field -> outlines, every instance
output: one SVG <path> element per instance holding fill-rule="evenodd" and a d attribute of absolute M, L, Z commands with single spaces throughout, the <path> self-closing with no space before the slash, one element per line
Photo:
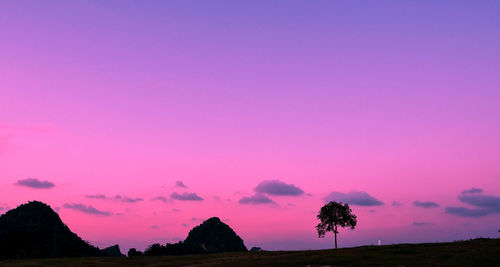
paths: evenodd
<path fill-rule="evenodd" d="M 45 259 L 13 260 L 0 261 L 0 266 L 309 266 L 437 266 L 500 266 L 500 239 L 475 239 L 476 240 L 443 243 L 404 244 L 380 246 L 367 246 L 334 250 L 286 251 L 260 252 L 228 253 L 201 255 L 150 257 L 118 258 L 79 258 Z"/>

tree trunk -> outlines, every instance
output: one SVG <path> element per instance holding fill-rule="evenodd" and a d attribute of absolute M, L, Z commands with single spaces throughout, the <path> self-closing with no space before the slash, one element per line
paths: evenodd
<path fill-rule="evenodd" d="M 334 229 L 333 230 L 335 237 L 335 249 L 337 249 L 337 237 L 338 229 L 337 225 L 334 225 Z"/>
<path fill-rule="evenodd" d="M 337 249 L 337 232 L 334 232 L 335 238 L 335 249 Z"/>

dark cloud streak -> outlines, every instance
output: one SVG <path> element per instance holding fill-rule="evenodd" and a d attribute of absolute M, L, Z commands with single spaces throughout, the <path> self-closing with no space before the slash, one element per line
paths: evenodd
<path fill-rule="evenodd" d="M 123 195 L 114 195 L 116 196 L 112 198 L 102 194 L 96 194 L 92 195 L 88 194 L 90 195 L 86 195 L 86 198 L 93 199 L 112 200 L 116 200 L 127 203 L 134 203 L 143 201 L 145 199 L 139 198 L 133 198 Z"/>
<path fill-rule="evenodd" d="M 70 203 L 66 203 L 62 205 L 64 208 L 71 209 L 85 213 L 89 214 L 94 215 L 108 216 L 112 214 L 111 212 L 103 211 L 99 210 L 94 207 L 90 205 L 87 206 L 83 204 L 79 203 L 74 203 L 68 204 Z"/>
<path fill-rule="evenodd" d="M 462 191 L 462 194 L 469 194 L 482 193 L 483 191 L 482 189 L 478 188 L 470 188 L 472 189 Z"/>
<path fill-rule="evenodd" d="M 415 201 L 413 202 L 414 206 L 418 207 L 427 208 L 436 208 L 440 206 L 439 204 L 434 202 L 428 201 Z"/>
<path fill-rule="evenodd" d="M 48 181 L 42 181 L 35 178 L 26 178 L 28 179 L 18 180 L 15 184 L 15 185 L 28 187 L 38 189 L 47 189 L 52 188 L 55 186 L 52 182 Z"/>
<path fill-rule="evenodd" d="M 239 204 L 243 204 L 243 205 L 247 204 L 251 205 L 268 204 L 276 204 L 275 202 L 266 196 L 262 194 L 255 194 L 255 195 L 248 197 L 244 197 L 238 201 Z"/>
<path fill-rule="evenodd" d="M 96 194 L 94 195 L 86 195 L 86 198 L 93 199 L 106 199 L 106 196 L 101 194 Z"/>
<path fill-rule="evenodd" d="M 364 206 L 380 206 L 385 204 L 367 193 L 362 191 L 352 191 L 347 193 L 337 192 L 332 192 L 324 198 L 325 202 L 334 201 L 346 203 L 351 205 Z"/>
<path fill-rule="evenodd" d="M 493 212 L 491 212 L 486 209 L 471 209 L 463 207 L 446 207 L 445 209 L 445 213 L 451 214 L 463 217 L 480 217 L 488 215 Z"/>
<path fill-rule="evenodd" d="M 181 194 L 175 192 L 170 195 L 170 196 L 173 200 L 174 199 L 182 201 L 203 201 L 204 199 L 196 194 L 197 193 L 191 193 L 185 192 Z"/>
<path fill-rule="evenodd" d="M 258 184 L 254 191 L 258 193 L 276 196 L 299 196 L 304 194 L 304 191 L 298 187 L 292 184 L 288 184 L 278 180 L 265 180 Z"/>

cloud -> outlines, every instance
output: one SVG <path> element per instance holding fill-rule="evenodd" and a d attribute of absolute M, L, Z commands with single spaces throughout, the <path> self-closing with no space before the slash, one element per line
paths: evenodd
<path fill-rule="evenodd" d="M 299 196 L 304 194 L 304 191 L 296 186 L 292 184 L 287 184 L 281 181 L 277 180 L 267 180 L 263 181 L 259 184 L 257 186 L 254 190 L 255 192 L 265 194 L 277 196 Z"/>
<path fill-rule="evenodd" d="M 175 184 L 176 187 L 185 188 L 189 188 L 181 181 L 176 181 Z"/>
<path fill-rule="evenodd" d="M 201 201 L 204 199 L 195 193 L 191 193 L 185 192 L 181 194 L 178 194 L 176 191 L 169 196 L 173 199 L 179 200 L 182 201 Z"/>
<path fill-rule="evenodd" d="M 42 181 L 35 178 L 26 178 L 28 179 L 18 180 L 15 184 L 15 185 L 22 186 L 39 189 L 47 189 L 51 188 L 55 186 L 52 182 L 46 181 Z"/>
<path fill-rule="evenodd" d="M 462 191 L 462 194 L 467 194 L 482 193 L 483 191 L 483 190 L 479 188 L 474 188 L 473 186 L 473 188 L 466 190 Z"/>
<path fill-rule="evenodd" d="M 95 215 L 108 216 L 112 214 L 111 212 L 103 211 L 97 209 L 90 205 L 87 206 L 83 204 L 77 203 L 68 204 L 70 203 L 66 203 L 62 205 L 64 208 L 71 209 L 85 213 Z"/>
<path fill-rule="evenodd" d="M 161 201 L 165 203 L 169 201 L 168 200 L 166 197 L 162 196 L 156 196 L 158 197 L 154 197 L 154 198 L 150 200 L 155 201 Z"/>
<path fill-rule="evenodd" d="M 471 206 L 474 206 L 474 208 L 460 207 L 446 207 L 445 210 L 446 213 L 464 217 L 480 217 L 485 216 L 491 214 L 500 213 L 500 197 L 489 195 L 482 194 L 482 191 L 477 191 L 470 193 L 472 189 L 463 191 L 461 195 L 458 196 L 458 199 L 462 202 Z"/>
<path fill-rule="evenodd" d="M 445 209 L 445 213 L 451 214 L 463 217 L 480 217 L 488 215 L 494 212 L 489 211 L 486 209 L 471 209 L 463 207 L 446 207 Z"/>
<path fill-rule="evenodd" d="M 482 208 L 495 208 L 500 209 L 500 197 L 490 195 L 478 194 L 463 194 L 459 196 L 458 197 L 458 198 L 461 202 L 474 206 Z"/>
<path fill-rule="evenodd" d="M 433 225 L 433 223 L 427 222 L 413 222 L 413 226 L 426 226 Z"/>
<path fill-rule="evenodd" d="M 130 203 L 134 203 L 143 201 L 143 199 L 141 198 L 132 198 L 125 196 L 116 195 L 115 198 L 118 199 L 123 202 Z"/>
<path fill-rule="evenodd" d="M 243 198 L 239 200 L 239 204 L 248 204 L 252 205 L 265 204 L 276 204 L 275 202 L 266 196 L 262 194 L 255 194 L 255 195 L 248 197 L 243 197 Z"/>
<path fill-rule="evenodd" d="M 397 201 L 394 201 L 390 204 L 395 207 L 399 207 L 402 206 L 402 203 L 401 203 Z"/>
<path fill-rule="evenodd" d="M 86 198 L 93 199 L 101 199 L 110 200 L 112 199 L 127 203 L 134 203 L 139 202 L 144 200 L 141 198 L 133 198 L 123 195 L 114 195 L 116 196 L 112 198 L 108 198 L 106 195 L 100 194 L 95 194 L 93 195 L 86 195 Z"/>
<path fill-rule="evenodd" d="M 86 195 L 86 198 L 95 199 L 104 199 L 108 198 L 104 195 L 100 194 L 97 194 L 93 195 Z"/>
<path fill-rule="evenodd" d="M 434 202 L 428 201 L 415 201 L 413 202 L 414 206 L 425 208 L 435 208 L 440 206 L 439 204 Z"/>
<path fill-rule="evenodd" d="M 352 191 L 348 193 L 336 192 L 332 192 L 325 197 L 324 199 L 326 202 L 333 201 L 341 202 L 353 205 L 364 206 L 377 206 L 384 205 L 384 203 L 378 200 L 372 196 L 365 192 L 361 191 Z"/>

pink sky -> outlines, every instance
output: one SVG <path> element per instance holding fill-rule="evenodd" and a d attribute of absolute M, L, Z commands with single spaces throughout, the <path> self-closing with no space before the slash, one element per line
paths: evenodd
<path fill-rule="evenodd" d="M 82 238 L 102 247 L 119 243 L 124 253 L 131 247 L 142 249 L 154 242 L 174 242 L 185 239 L 189 229 L 212 216 L 219 216 L 243 238 L 247 247 L 256 246 L 271 250 L 332 248 L 332 235 L 320 240 L 315 232 L 316 214 L 331 192 L 341 192 L 351 198 L 365 191 L 369 199 L 353 200 L 352 209 L 358 217 L 358 228 L 340 232 L 339 246 L 406 242 L 447 241 L 479 237 L 498 237 L 500 206 L 500 26 L 499 2 L 390 2 L 378 3 L 279 1 L 226 2 L 156 1 L 45 1 L 0 1 L 0 213 L 30 200 L 41 200 L 57 209 L 63 221 Z M 256 195 L 255 189 L 262 181 L 271 181 L 284 196 L 263 192 L 273 203 L 241 204 L 239 200 Z M 48 189 L 15 184 L 29 178 L 53 183 Z M 195 193 L 202 201 L 172 200 L 173 193 Z M 71 208 L 74 203 L 93 207 L 102 214 Z M 437 207 L 418 207 L 414 201 L 437 203 Z M 291 184 L 304 193 L 290 194 Z M 475 193 L 461 193 L 472 188 L 482 189 Z M 140 200 L 125 203 L 124 197 Z M 181 180 L 188 188 L 175 186 Z M 152 200 L 161 195 L 166 201 Z M 86 196 L 106 195 L 99 199 Z"/>

